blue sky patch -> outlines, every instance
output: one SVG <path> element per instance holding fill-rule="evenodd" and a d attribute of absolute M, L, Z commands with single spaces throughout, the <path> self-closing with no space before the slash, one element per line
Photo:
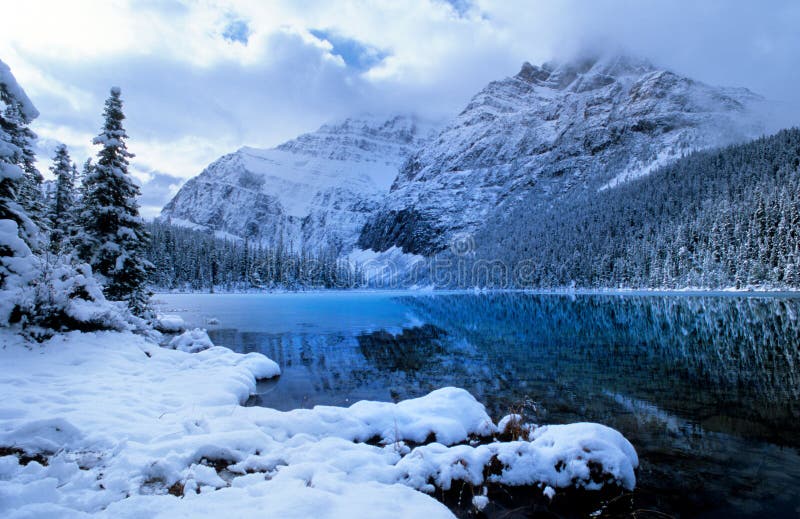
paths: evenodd
<path fill-rule="evenodd" d="M 250 27 L 246 21 L 238 19 L 236 19 L 229 22 L 224 29 L 222 35 L 225 39 L 231 42 L 236 42 L 247 45 L 251 31 Z"/>
<path fill-rule="evenodd" d="M 331 31 L 319 29 L 311 29 L 309 32 L 318 39 L 328 41 L 333 47 L 331 53 L 341 57 L 347 66 L 360 71 L 368 70 L 383 60 L 389 53 L 376 48 L 362 43 L 354 39 L 345 37 Z"/>
<path fill-rule="evenodd" d="M 451 6 L 455 10 L 458 15 L 463 17 L 469 10 L 472 4 L 471 0 L 441 0 L 443 1 Z"/>

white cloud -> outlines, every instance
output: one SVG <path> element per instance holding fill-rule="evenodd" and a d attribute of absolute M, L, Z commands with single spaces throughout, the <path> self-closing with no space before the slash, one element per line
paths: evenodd
<path fill-rule="evenodd" d="M 334 118 L 361 111 L 413 110 L 424 115 L 440 116 L 455 113 L 487 82 L 516 72 L 522 61 L 538 62 L 590 46 L 615 46 L 632 50 L 663 65 L 710 83 L 748 86 L 768 96 L 796 102 L 796 86 L 800 81 L 800 67 L 794 66 L 800 47 L 800 5 L 790 0 L 774 1 L 768 7 L 740 0 L 638 2 L 633 0 L 502 0 L 406 0 L 301 0 L 198 0 L 135 0 L 59 1 L 30 0 L 4 5 L 3 15 L 14 22 L 5 24 L 0 42 L 0 57 L 8 63 L 42 114 L 36 126 L 45 146 L 59 140 L 69 145 L 77 159 L 96 152 L 87 142 L 100 128 L 103 101 L 111 85 L 122 86 L 127 128 L 137 170 L 184 178 L 197 174 L 209 161 L 242 145 L 271 146 Z M 380 54 L 366 68 L 349 66 L 330 42 L 311 33 L 331 34 Z M 247 39 L 225 36 L 233 20 L 247 26 Z M 162 182 L 157 192 L 166 193 Z"/>

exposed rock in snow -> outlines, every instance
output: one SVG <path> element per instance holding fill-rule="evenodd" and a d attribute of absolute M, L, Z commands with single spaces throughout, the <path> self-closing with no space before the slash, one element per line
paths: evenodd
<path fill-rule="evenodd" d="M 496 442 L 474 447 L 468 445 L 448 446 L 437 443 L 421 446 L 415 449 L 396 465 L 403 471 L 403 482 L 413 487 L 422 489 L 432 480 L 438 488 L 449 490 L 454 480 L 464 481 L 476 486 L 489 482 L 517 486 L 533 485 L 543 483 L 556 488 L 582 487 L 591 490 L 601 489 L 608 477 L 626 489 L 633 489 L 635 485 L 634 469 L 639 465 L 635 450 L 619 432 L 599 424 L 575 423 L 576 424 L 545 426 L 533 430 L 529 441 Z M 488 467 L 494 463 L 500 468 L 486 477 Z M 593 467 L 604 467 L 600 473 L 593 473 Z"/>
<path fill-rule="evenodd" d="M 374 211 L 394 180 L 399 166 L 432 132 L 432 125 L 410 116 L 396 116 L 387 120 L 373 117 L 352 118 L 336 124 L 325 125 L 315 132 L 304 135 L 272 149 L 243 148 L 212 163 L 198 176 L 189 180 L 163 210 L 161 217 L 176 224 L 220 231 L 256 242 L 315 251 L 332 249 L 336 253 L 351 250 L 367 216 Z"/>
<path fill-rule="evenodd" d="M 382 251 L 398 245 L 406 252 L 428 255 L 446 248 L 455 235 L 475 233 L 492 215 L 499 214 L 534 192 L 541 204 L 550 204 L 573 190 L 608 188 L 650 172 L 655 165 L 667 163 L 688 152 L 754 137 L 764 131 L 756 111 L 764 100 L 746 89 L 712 87 L 655 67 L 645 61 L 624 57 L 608 57 L 539 66 L 524 63 L 518 75 L 488 84 L 444 130 L 406 161 L 381 208 L 369 219 L 359 239 L 358 247 Z"/>

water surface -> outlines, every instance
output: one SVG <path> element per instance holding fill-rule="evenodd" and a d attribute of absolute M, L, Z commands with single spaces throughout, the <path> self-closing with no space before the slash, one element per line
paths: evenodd
<path fill-rule="evenodd" d="M 392 401 L 419 396 L 446 385 L 461 386 L 475 395 L 495 418 L 516 410 L 537 423 L 601 422 L 620 430 L 635 446 L 641 459 L 635 505 L 675 515 L 699 517 L 799 517 L 800 505 L 800 300 L 789 296 L 623 295 L 542 295 L 519 293 L 470 293 L 325 292 L 292 294 L 200 295 L 158 295 L 165 307 L 184 316 L 193 325 L 207 327 L 214 342 L 241 352 L 259 351 L 280 363 L 283 373 L 277 381 L 262 383 L 253 403 L 285 410 L 316 405 L 347 405 L 361 399 Z"/>

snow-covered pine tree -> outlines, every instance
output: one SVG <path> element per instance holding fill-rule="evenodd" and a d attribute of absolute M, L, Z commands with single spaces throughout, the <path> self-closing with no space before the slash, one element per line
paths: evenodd
<path fill-rule="evenodd" d="M 80 203 L 86 190 L 86 182 L 90 175 L 93 169 L 94 165 L 91 157 L 87 158 L 82 167 L 80 175 L 76 177 L 76 189 L 75 193 L 76 197 L 76 203 Z"/>
<path fill-rule="evenodd" d="M 48 337 L 55 331 L 77 329 L 85 330 L 124 329 L 130 326 L 129 315 L 106 301 L 100 288 L 87 265 L 74 265 L 59 257 L 39 257 L 40 230 L 28 215 L 25 208 L 18 200 L 21 185 L 26 173 L 26 167 L 35 163 L 30 140 L 35 135 L 26 128 L 39 114 L 6 65 L 0 60 L 0 327 L 19 326 L 31 337 L 41 339 Z"/>
<path fill-rule="evenodd" d="M 30 143 L 22 142 L 33 134 L 28 129 L 28 124 L 38 116 L 38 112 L 17 83 L 7 65 L 0 60 L 0 292 L 12 289 L 12 285 L 27 283 L 33 270 L 33 257 L 30 249 L 38 244 L 39 230 L 27 215 L 24 208 L 16 201 L 20 185 L 25 175 L 25 150 L 30 148 Z M 6 321 L 9 309 L 5 308 L 8 298 L 4 298 L 0 305 L 0 321 Z"/>
<path fill-rule="evenodd" d="M 37 226 L 41 229 L 47 228 L 46 213 L 46 204 L 42 187 L 44 178 L 35 166 L 35 155 L 31 147 L 37 136 L 26 126 L 21 126 L 19 132 L 14 138 L 21 151 L 21 166 L 23 170 L 23 175 L 19 183 L 17 198 L 19 203 Z M 21 109 L 19 104 L 16 109 Z"/>
<path fill-rule="evenodd" d="M 97 161 L 84 181 L 84 189 L 80 219 L 81 228 L 76 240 L 80 257 L 91 265 L 95 273 L 103 277 L 105 294 L 109 299 L 126 301 L 133 312 L 141 315 L 147 311 L 149 294 L 145 284 L 152 266 L 144 257 L 144 249 L 149 238 L 138 210 L 139 189 L 128 173 L 128 159 L 133 156 L 127 149 L 125 141 L 128 137 L 122 125 L 124 118 L 120 88 L 114 87 L 105 103 L 103 128 L 93 143 L 103 146 L 97 156 Z"/>
<path fill-rule="evenodd" d="M 66 145 L 61 144 L 57 148 L 53 160 L 53 164 L 50 169 L 56 178 L 56 186 L 52 204 L 48 212 L 48 217 L 51 231 L 50 236 L 50 249 L 55 253 L 63 252 L 74 229 L 73 209 L 74 205 L 74 184 L 75 168 L 71 161 Z"/>

